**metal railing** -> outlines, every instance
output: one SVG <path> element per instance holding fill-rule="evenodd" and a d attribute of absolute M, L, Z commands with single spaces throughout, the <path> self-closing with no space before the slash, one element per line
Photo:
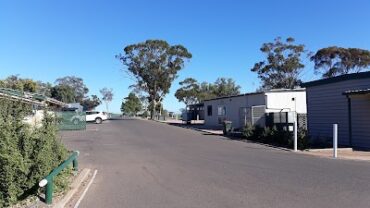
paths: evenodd
<path fill-rule="evenodd" d="M 56 168 L 47 176 L 42 180 L 39 182 L 39 186 L 43 188 L 46 184 L 45 191 L 45 200 L 46 204 L 52 204 L 53 190 L 54 185 L 53 181 L 54 177 L 58 174 L 66 167 L 72 162 L 74 171 L 77 171 L 78 169 L 78 163 L 77 158 L 80 152 L 76 151 L 74 152 L 73 152 L 71 156 Z"/>

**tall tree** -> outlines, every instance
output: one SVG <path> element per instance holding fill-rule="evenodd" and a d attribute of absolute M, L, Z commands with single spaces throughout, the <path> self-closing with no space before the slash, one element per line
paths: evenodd
<path fill-rule="evenodd" d="M 134 115 L 136 116 L 138 112 L 140 112 L 142 109 L 142 104 L 139 98 L 135 94 L 131 92 L 128 96 L 129 97 L 124 98 L 124 99 L 121 106 L 121 110 L 123 114 Z"/>
<path fill-rule="evenodd" d="M 366 69 L 370 66 L 370 51 L 368 50 L 356 48 L 345 48 L 333 46 L 331 47 L 323 48 L 319 50 L 311 57 L 311 61 L 313 61 L 315 65 L 315 73 L 321 73 L 324 78 L 334 77 L 340 75 L 352 73 L 357 73 L 362 71 Z"/>
<path fill-rule="evenodd" d="M 89 91 L 87 87 L 84 83 L 82 78 L 77 77 L 73 76 L 67 76 L 65 77 L 59 78 L 54 82 L 58 85 L 71 87 L 74 91 L 75 97 L 75 101 L 81 103 L 85 96 L 88 92 Z"/>
<path fill-rule="evenodd" d="M 175 96 L 180 102 L 184 102 L 187 105 L 198 103 L 199 101 L 200 87 L 196 80 L 192 78 L 186 78 L 186 79 L 182 81 L 179 83 L 181 87 L 175 92 Z"/>
<path fill-rule="evenodd" d="M 141 43 L 130 45 L 124 48 L 124 54 L 120 54 L 116 56 L 127 68 L 127 72 L 132 75 L 136 82 L 135 87 L 147 93 L 149 102 L 154 106 L 161 102 L 165 95 L 168 93 L 173 81 L 177 76 L 178 71 L 184 67 L 184 62 L 192 57 L 191 53 L 182 45 L 169 45 L 166 41 L 160 40 L 148 40 Z M 155 107 L 151 108 L 151 118 L 154 119 Z"/>
<path fill-rule="evenodd" d="M 213 89 L 215 88 L 215 85 L 211 83 L 206 82 L 202 82 L 200 85 L 200 91 L 198 97 L 199 102 L 217 97 L 218 96 L 213 93 L 217 90 Z"/>
<path fill-rule="evenodd" d="M 101 100 L 99 99 L 97 95 L 91 95 L 91 98 L 86 98 L 81 101 L 81 105 L 82 105 L 84 110 L 86 111 L 87 110 L 92 110 L 101 104 Z"/>
<path fill-rule="evenodd" d="M 107 113 L 109 113 L 109 109 L 108 106 L 111 101 L 112 101 L 113 97 L 113 90 L 111 89 L 109 89 L 105 87 L 106 88 L 101 89 L 100 92 L 102 95 L 103 96 L 102 99 L 106 104 Z"/>
<path fill-rule="evenodd" d="M 295 40 L 290 37 L 284 41 L 279 37 L 272 42 L 264 43 L 260 49 L 262 53 L 266 54 L 266 60 L 256 63 L 251 70 L 253 72 L 257 72 L 259 77 L 262 82 L 262 86 L 264 89 L 283 88 L 292 89 L 299 85 L 301 81 L 299 77 L 304 67 L 301 58 L 304 54 L 309 54 L 304 45 L 300 44 L 294 44 Z"/>

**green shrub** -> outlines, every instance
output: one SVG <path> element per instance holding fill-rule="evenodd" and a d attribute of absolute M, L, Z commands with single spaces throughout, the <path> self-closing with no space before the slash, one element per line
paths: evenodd
<path fill-rule="evenodd" d="M 30 106 L 23 103 L 0 99 L 0 190 L 0 207 L 7 206 L 38 192 L 38 182 L 47 175 L 67 157 L 68 153 L 61 141 L 57 139 L 57 128 L 55 118 L 46 112 L 41 126 L 37 128 L 29 126 L 23 122 L 25 116 L 31 112 Z M 61 187 L 65 187 L 66 180 L 60 181 L 56 179 L 59 183 L 55 185 L 57 190 Z"/>
<path fill-rule="evenodd" d="M 298 131 L 298 139 L 297 137 L 298 141 L 297 148 L 301 150 L 304 150 L 309 148 L 310 146 L 310 141 L 309 143 L 310 139 L 309 138 L 307 129 L 303 128 L 299 128 Z"/>
<path fill-rule="evenodd" d="M 254 136 L 255 127 L 249 122 L 247 122 L 247 123 L 243 129 L 242 131 L 242 135 L 246 138 L 249 139 Z"/>
<path fill-rule="evenodd" d="M 293 139 L 293 135 L 292 132 L 284 131 L 286 130 L 276 128 L 275 126 L 271 128 L 272 127 L 267 127 L 263 128 L 258 126 L 254 126 L 250 123 L 246 123 L 248 124 L 243 128 L 242 133 L 244 137 L 250 140 L 252 140 L 264 143 L 271 144 L 293 148 L 294 143 Z M 304 150 L 302 149 L 307 149 L 309 146 L 309 139 L 307 135 L 307 130 L 300 128 L 298 131 L 298 145 L 297 143 L 298 149 Z"/>

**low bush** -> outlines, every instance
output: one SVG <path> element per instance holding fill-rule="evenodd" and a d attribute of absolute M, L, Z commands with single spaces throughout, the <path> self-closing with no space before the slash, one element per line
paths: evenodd
<path fill-rule="evenodd" d="M 63 161 L 67 158 L 68 154 L 67 150 L 57 137 L 57 128 L 55 119 L 52 115 L 45 113 L 42 123 L 39 127 L 32 127 L 24 122 L 25 116 L 32 112 L 30 106 L 26 104 L 18 102 L 0 99 L 0 191 L 0 207 L 8 206 L 31 195 L 35 194 L 39 191 L 38 182 L 48 174 Z M 63 174 L 55 180 L 56 191 L 66 187 L 67 180 L 63 179 Z M 65 171 L 65 175 L 69 171 Z"/>
<path fill-rule="evenodd" d="M 292 148 L 294 144 L 292 132 L 289 132 L 275 127 L 267 127 L 263 128 L 258 126 L 253 126 L 252 124 L 248 123 L 247 123 L 242 132 L 243 136 L 247 139 L 264 143 L 270 144 Z M 309 139 L 307 135 L 307 130 L 300 128 L 298 131 L 297 145 L 298 149 L 302 149 L 300 150 L 307 149 L 309 146 Z"/>

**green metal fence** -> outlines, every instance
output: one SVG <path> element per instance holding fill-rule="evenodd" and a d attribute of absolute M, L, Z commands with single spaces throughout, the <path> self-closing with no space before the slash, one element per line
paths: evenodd
<path fill-rule="evenodd" d="M 78 151 L 74 151 L 70 156 L 70 157 L 57 167 L 48 175 L 42 180 L 39 182 L 39 186 L 41 187 L 45 187 L 45 201 L 48 205 L 52 204 L 53 192 L 54 186 L 53 179 L 65 168 L 66 168 L 71 162 L 73 166 L 73 170 L 77 172 L 78 170 L 78 163 L 77 159 L 79 155 L 79 153 Z"/>
<path fill-rule="evenodd" d="M 84 112 L 72 112 L 66 111 L 68 112 L 56 112 L 57 117 L 58 115 L 59 125 L 59 130 L 82 130 L 86 129 L 86 113 Z"/>

